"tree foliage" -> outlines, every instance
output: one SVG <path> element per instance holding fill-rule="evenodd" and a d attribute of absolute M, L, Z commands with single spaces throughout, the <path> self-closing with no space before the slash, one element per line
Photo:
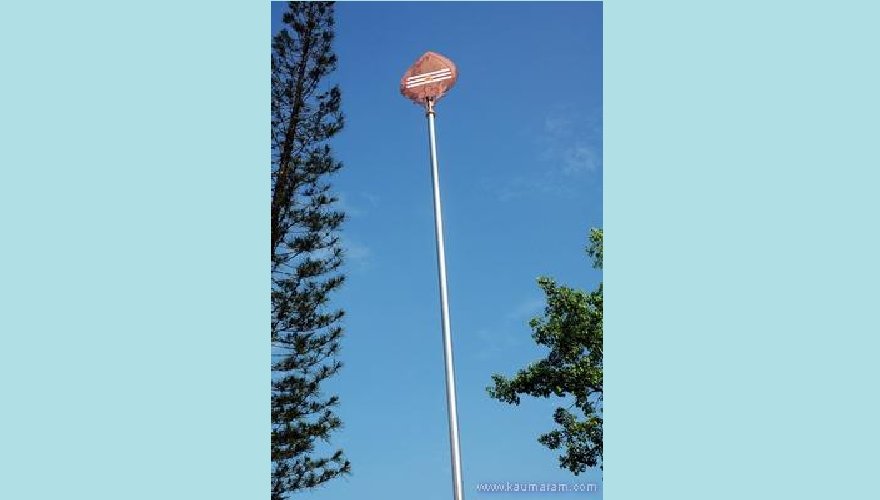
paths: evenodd
<path fill-rule="evenodd" d="M 299 490 L 315 487 L 351 470 L 342 450 L 324 451 L 332 433 L 343 425 L 334 411 L 339 397 L 323 394 L 322 384 L 342 367 L 337 357 L 343 330 L 340 324 L 344 312 L 330 306 L 330 295 L 345 281 L 340 269 L 344 258 L 338 232 L 345 215 L 337 209 L 329 178 L 343 166 L 334 159 L 329 141 L 343 126 L 340 88 L 326 85 L 325 78 L 336 68 L 336 57 L 332 48 L 334 36 L 334 7 L 332 2 L 289 2 L 283 17 L 284 27 L 273 37 L 271 65 L 271 132 L 272 154 L 271 231 L 272 315 L 271 323 L 272 363 L 271 421 L 272 500 L 280 500 Z"/>
<path fill-rule="evenodd" d="M 556 396 L 574 402 L 568 407 L 558 407 L 554 413 L 555 428 L 537 439 L 541 444 L 553 450 L 562 449 L 562 454 L 559 458 L 560 467 L 565 468 L 578 475 L 590 467 L 601 466 L 603 445 L 602 422 L 603 368 L 602 283 L 591 293 L 558 285 L 552 278 L 542 277 L 537 280 L 547 300 L 543 317 L 535 317 L 530 322 L 532 337 L 537 344 L 549 348 L 548 355 L 523 369 L 510 379 L 498 374 L 492 376 L 494 385 L 487 388 L 491 397 L 510 404 L 519 405 L 521 395 L 546 398 Z M 602 229 L 591 229 L 587 251 L 597 269 L 602 268 Z"/>

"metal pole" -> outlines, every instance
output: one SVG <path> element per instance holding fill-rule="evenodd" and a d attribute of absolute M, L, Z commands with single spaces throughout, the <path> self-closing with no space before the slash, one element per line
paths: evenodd
<path fill-rule="evenodd" d="M 464 500 L 463 492 L 459 436 L 456 400 L 456 392 L 447 287 L 445 252 L 438 167 L 436 149 L 434 117 L 434 101 L 429 99 L 427 103 L 426 113 L 428 118 L 429 130 L 430 155 L 432 172 L 434 211 L 438 269 L 441 306 L 441 321 L 443 340 L 445 364 L 447 407 L 448 412 L 450 447 L 454 500 Z"/>

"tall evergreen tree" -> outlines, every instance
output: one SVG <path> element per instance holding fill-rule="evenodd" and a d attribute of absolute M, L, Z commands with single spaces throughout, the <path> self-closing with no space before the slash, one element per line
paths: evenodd
<path fill-rule="evenodd" d="M 509 379 L 498 374 L 492 376 L 494 384 L 488 388 L 490 396 L 503 402 L 519 405 L 521 395 L 545 398 L 555 396 L 574 400 L 569 407 L 558 407 L 554 413 L 554 420 L 558 427 L 539 437 L 538 442 L 551 449 L 565 448 L 559 459 L 560 466 L 578 475 L 590 467 L 601 465 L 603 450 L 602 414 L 603 384 L 603 296 L 601 283 L 591 293 L 558 285 L 552 278 L 542 277 L 537 280 L 547 299 L 544 316 L 533 318 L 530 323 L 535 343 L 549 348 L 548 356 L 531 364 Z M 601 269 L 603 256 L 603 234 L 601 229 L 591 229 L 587 251 L 595 268 Z"/>
<path fill-rule="evenodd" d="M 342 285 L 344 276 L 339 269 L 344 259 L 338 233 L 345 216 L 336 206 L 329 178 L 343 166 L 334 158 L 328 141 L 343 127 L 339 86 L 329 86 L 324 80 L 335 68 L 337 59 L 332 49 L 334 34 L 334 7 L 332 2 L 289 2 L 283 17 L 284 27 L 273 37 L 271 67 L 271 115 L 272 169 L 271 223 L 272 319 L 271 323 L 272 361 L 271 426 L 272 500 L 281 500 L 300 490 L 318 486 L 335 477 L 349 473 L 350 465 L 342 450 L 327 450 L 331 433 L 341 427 L 341 421 L 334 412 L 339 397 L 323 393 L 322 384 L 342 367 L 337 357 L 343 330 L 340 323 L 344 313 L 329 304 L 330 294 Z"/>

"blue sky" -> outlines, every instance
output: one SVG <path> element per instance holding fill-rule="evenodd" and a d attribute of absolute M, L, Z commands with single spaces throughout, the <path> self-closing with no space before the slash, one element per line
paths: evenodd
<path fill-rule="evenodd" d="M 492 373 L 510 373 L 543 355 L 529 337 L 528 319 L 541 311 L 544 303 L 534 278 L 545 274 L 573 287 L 592 288 L 601 280 L 584 255 L 588 227 L 602 226 L 602 16 L 600 3 L 384 3 L 337 3 L 337 70 L 330 78 L 341 85 L 346 126 L 332 144 L 345 166 L 334 182 L 349 217 L 344 229 L 349 282 L 334 298 L 347 312 L 342 358 L 346 368 L 326 387 L 341 396 L 339 411 L 345 425 L 332 444 L 343 447 L 352 463 L 353 474 L 300 497 L 309 499 L 428 500 L 451 498 L 451 487 L 426 124 L 423 111 L 399 95 L 398 81 L 408 66 L 429 49 L 451 57 L 460 70 L 457 85 L 438 105 L 437 132 L 458 392 L 466 497 L 506 498 L 504 494 L 481 494 L 474 491 L 478 482 L 505 481 L 600 481 L 596 470 L 576 478 L 557 467 L 556 454 L 536 442 L 537 436 L 553 427 L 552 412 L 559 401 L 527 399 L 517 408 L 489 399 L 485 391 Z M 272 32 L 278 29 L 283 3 L 273 4 Z"/>

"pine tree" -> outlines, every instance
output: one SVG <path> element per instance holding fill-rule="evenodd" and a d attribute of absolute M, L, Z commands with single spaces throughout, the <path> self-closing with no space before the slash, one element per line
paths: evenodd
<path fill-rule="evenodd" d="M 324 394 L 321 384 L 342 368 L 337 356 L 343 330 L 339 323 L 345 312 L 330 306 L 330 294 L 342 285 L 344 276 L 339 269 L 344 259 L 338 233 L 345 216 L 336 206 L 329 178 L 343 166 L 334 158 L 328 141 L 343 127 L 339 86 L 327 86 L 325 79 L 336 67 L 336 57 L 332 49 L 334 34 L 334 7 L 332 2 L 290 2 L 283 16 L 284 26 L 272 40 L 271 93 L 272 173 L 271 222 L 272 319 L 271 323 L 272 369 L 271 418 L 272 500 L 281 500 L 300 490 L 316 487 L 335 477 L 350 473 L 350 464 L 342 450 L 325 450 L 331 434 L 343 425 L 334 411 L 339 397 Z"/>
<path fill-rule="evenodd" d="M 536 344 L 549 348 L 548 356 L 533 363 L 509 379 L 498 374 L 492 376 L 494 385 L 487 388 L 491 397 L 507 403 L 519 405 L 521 395 L 546 398 L 552 396 L 574 399 L 570 407 L 558 407 L 554 413 L 554 420 L 558 427 L 539 437 L 538 442 L 551 449 L 565 448 L 559 459 L 560 466 L 578 475 L 590 467 L 601 465 L 603 452 L 602 410 L 603 392 L 603 295 L 601 282 L 591 293 L 559 285 L 551 278 L 542 277 L 537 280 L 547 299 L 544 316 L 533 318 L 530 323 Z M 601 229 L 591 229 L 587 254 L 592 258 L 594 267 L 601 270 L 603 255 L 603 234 Z"/>

